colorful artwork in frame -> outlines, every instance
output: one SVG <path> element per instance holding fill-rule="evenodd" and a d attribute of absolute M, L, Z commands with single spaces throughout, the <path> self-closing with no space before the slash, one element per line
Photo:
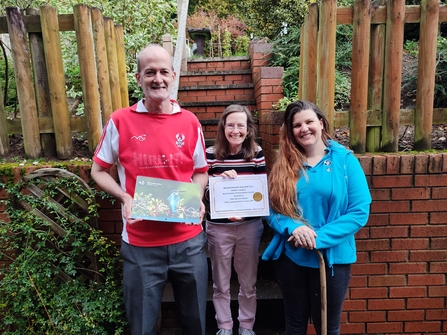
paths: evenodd
<path fill-rule="evenodd" d="M 132 212 L 132 218 L 140 218 L 146 220 L 184 223 L 195 224 L 200 224 L 200 206 L 201 202 L 200 193 L 200 184 L 194 183 L 180 182 L 142 176 L 138 176 L 136 182 Z"/>

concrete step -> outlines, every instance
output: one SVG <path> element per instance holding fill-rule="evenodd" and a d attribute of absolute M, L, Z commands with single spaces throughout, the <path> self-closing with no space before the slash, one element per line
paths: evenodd
<path fill-rule="evenodd" d="M 274 299 L 276 300 L 258 300 L 257 305 L 257 309 L 254 330 L 257 335 L 281 335 L 285 334 L 284 329 L 284 310 L 282 300 Z M 163 323 L 159 330 L 159 335 L 173 335 L 182 334 L 179 322 L 177 311 L 173 303 L 172 303 L 169 310 L 164 310 L 167 315 L 163 315 Z M 218 331 L 215 316 L 215 311 L 212 302 L 208 302 L 206 314 L 207 314 L 206 325 L 206 335 L 214 335 Z M 238 310 L 238 306 L 237 301 L 231 301 L 231 309 L 234 323 L 233 334 L 237 335 L 239 325 L 237 320 Z"/>
<path fill-rule="evenodd" d="M 282 294 L 279 288 L 278 284 L 270 280 L 258 280 L 256 285 L 257 291 L 257 301 L 261 300 L 282 299 Z M 172 287 L 170 283 L 168 283 L 164 291 L 162 298 L 163 303 L 175 302 L 174 295 Z M 239 285 L 237 281 L 232 281 L 230 284 L 230 290 L 231 300 L 237 301 Z M 213 292 L 212 283 L 213 282 L 209 282 L 208 287 L 207 300 L 212 301 Z"/>

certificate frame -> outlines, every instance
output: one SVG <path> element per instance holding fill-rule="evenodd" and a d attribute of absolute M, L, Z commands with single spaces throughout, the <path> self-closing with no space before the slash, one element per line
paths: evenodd
<path fill-rule="evenodd" d="M 239 175 L 234 179 L 226 177 L 209 177 L 209 184 L 210 206 L 210 215 L 211 219 L 218 219 L 234 217 L 256 217 L 269 215 L 268 187 L 266 174 L 254 174 L 252 175 Z"/>
<path fill-rule="evenodd" d="M 133 201 L 132 218 L 140 218 L 146 220 L 195 224 L 201 224 L 200 217 L 200 208 L 201 204 L 200 189 L 200 185 L 196 183 L 181 182 L 143 176 L 137 176 Z"/>

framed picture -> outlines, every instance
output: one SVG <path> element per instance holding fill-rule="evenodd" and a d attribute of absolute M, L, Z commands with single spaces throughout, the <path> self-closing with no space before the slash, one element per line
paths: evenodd
<path fill-rule="evenodd" d="M 132 212 L 132 219 L 140 218 L 146 220 L 200 224 L 200 206 L 201 202 L 200 193 L 200 185 L 196 183 L 190 183 L 167 180 L 142 176 L 137 176 Z"/>

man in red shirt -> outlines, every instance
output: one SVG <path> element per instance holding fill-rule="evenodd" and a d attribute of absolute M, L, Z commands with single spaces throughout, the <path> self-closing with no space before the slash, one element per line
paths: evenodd
<path fill-rule="evenodd" d="M 169 98 L 176 75 L 173 68 L 170 54 L 159 45 L 149 45 L 138 54 L 136 79 L 144 94 L 144 98 L 134 105 L 116 111 L 112 114 L 105 127 L 100 141 L 94 155 L 91 175 L 101 189 L 117 198 L 122 204 L 123 227 L 121 253 L 123 260 L 123 273 L 124 297 L 128 321 L 133 335 L 155 335 L 159 308 L 164 288 L 168 280 L 172 283 L 175 298 L 180 308 L 183 334 L 196 335 L 205 335 L 205 317 L 208 271 L 205 252 L 206 237 L 201 224 L 195 225 L 132 219 L 131 214 L 136 177 L 140 175 L 184 182 L 200 183 L 202 195 L 208 181 L 208 167 L 205 156 L 205 146 L 200 123 L 195 115 L 179 106 L 177 102 Z M 109 173 L 110 167 L 117 163 L 119 185 Z M 201 220 L 206 209 L 202 202 L 201 207 Z"/>

